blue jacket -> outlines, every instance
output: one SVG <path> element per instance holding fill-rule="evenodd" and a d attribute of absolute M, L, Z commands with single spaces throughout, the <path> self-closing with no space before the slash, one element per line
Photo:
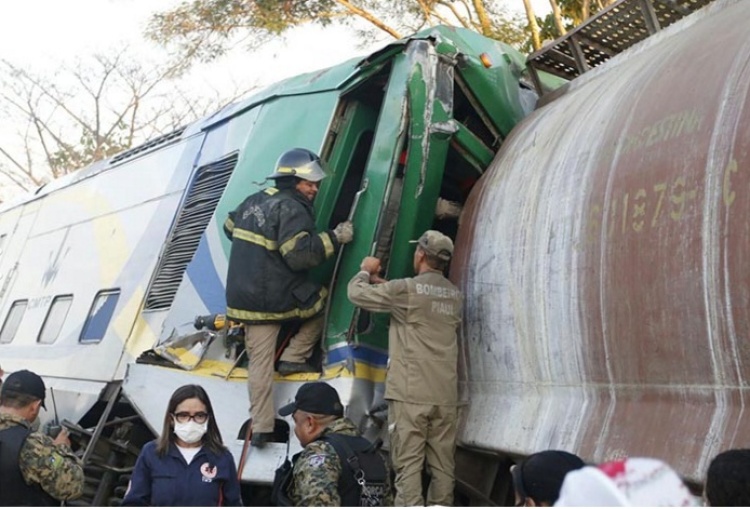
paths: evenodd
<path fill-rule="evenodd" d="M 144 446 L 138 458 L 132 475 L 130 487 L 123 501 L 123 506 L 219 506 L 220 489 L 223 494 L 223 506 L 242 506 L 239 484 L 234 459 L 228 450 L 217 456 L 210 449 L 202 448 L 188 465 L 180 452 L 174 444 L 170 444 L 169 450 L 162 458 L 156 454 L 156 441 L 151 441 Z"/>

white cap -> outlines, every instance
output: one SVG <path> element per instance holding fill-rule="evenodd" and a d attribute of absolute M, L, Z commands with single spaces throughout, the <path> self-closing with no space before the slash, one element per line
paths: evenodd
<path fill-rule="evenodd" d="M 560 491 L 560 496 L 554 505 L 557 507 L 573 507 L 662 506 L 681 507 L 698 506 L 698 502 L 675 472 L 661 460 L 648 458 L 630 458 L 607 463 L 594 467 L 589 466 L 571 472 L 566 476 Z"/>

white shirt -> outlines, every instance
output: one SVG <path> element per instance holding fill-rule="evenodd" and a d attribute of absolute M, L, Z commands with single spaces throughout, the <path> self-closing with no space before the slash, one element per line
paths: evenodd
<path fill-rule="evenodd" d="M 201 447 L 192 447 L 188 448 L 179 446 L 180 445 L 175 444 L 178 449 L 185 459 L 187 464 L 189 465 L 198 452 L 201 450 Z"/>

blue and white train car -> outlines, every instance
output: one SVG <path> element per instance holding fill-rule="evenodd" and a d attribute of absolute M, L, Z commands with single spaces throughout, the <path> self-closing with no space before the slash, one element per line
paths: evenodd
<path fill-rule="evenodd" d="M 511 128 L 532 109 L 536 96 L 529 87 L 523 57 L 509 47 L 466 30 L 438 27 L 392 44 L 363 59 L 349 61 L 328 69 L 292 78 L 181 129 L 50 183 L 0 211 L 0 364 L 6 373 L 29 368 L 45 378 L 49 401 L 43 423 L 59 417 L 71 431 L 83 458 L 89 482 L 83 503 L 118 503 L 141 445 L 160 432 L 168 397 L 182 383 L 200 383 L 209 391 L 224 440 L 244 467 L 242 480 L 257 485 L 268 484 L 288 449 L 280 442 L 244 455 L 241 429 L 250 416 L 240 347 L 225 344 L 225 331 L 205 333 L 198 366 L 165 366 L 158 354 L 175 339 L 193 335 L 195 316 L 225 312 L 224 288 L 230 244 L 221 231 L 224 219 L 247 195 L 260 189 L 282 151 L 299 146 L 319 152 L 330 172 L 315 202 L 319 228 L 328 228 L 353 214 L 356 236 L 335 265 L 333 259 L 313 274 L 329 286 L 330 296 L 319 357 L 320 373 L 276 379 L 276 404 L 289 400 L 304 380 L 322 378 L 337 386 L 351 416 L 367 427 L 367 410 L 381 398 L 387 360 L 387 318 L 360 313 L 346 298 L 346 284 L 364 255 L 379 254 L 387 265 L 389 278 L 408 274 L 414 247 L 406 242 L 431 227 L 456 235 L 456 220 L 437 220 L 433 215 L 438 198 L 463 202 Z"/>

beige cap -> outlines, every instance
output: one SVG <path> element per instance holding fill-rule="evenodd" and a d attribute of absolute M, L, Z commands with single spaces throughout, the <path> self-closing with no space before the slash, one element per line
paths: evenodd
<path fill-rule="evenodd" d="M 452 241 L 449 237 L 438 231 L 432 230 L 427 230 L 422 234 L 418 240 L 409 241 L 412 243 L 418 243 L 419 247 L 426 253 L 445 261 L 449 261 L 452 255 L 454 246 Z"/>

